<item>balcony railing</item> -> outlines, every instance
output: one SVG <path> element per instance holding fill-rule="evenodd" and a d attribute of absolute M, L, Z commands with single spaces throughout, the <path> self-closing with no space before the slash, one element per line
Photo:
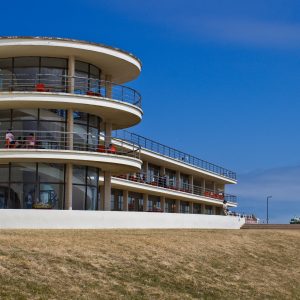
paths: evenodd
<path fill-rule="evenodd" d="M 168 178 L 167 176 L 162 176 L 152 175 L 145 173 L 137 173 L 133 174 L 116 176 L 119 178 L 141 183 L 147 184 L 171 190 L 183 192 L 217 200 L 223 202 L 225 199 L 227 202 L 236 203 L 237 201 L 236 196 L 223 193 L 225 192 L 217 192 L 213 190 L 190 184 L 186 183 L 181 180 L 179 182 L 175 179 Z"/>
<path fill-rule="evenodd" d="M 206 161 L 198 158 L 191 155 L 175 149 L 159 143 L 134 133 L 129 132 L 125 130 L 115 131 L 114 133 L 115 137 L 121 138 L 137 144 L 142 148 L 144 148 L 170 158 L 175 159 L 183 163 L 188 164 L 211 173 L 216 174 L 229 179 L 236 180 L 236 173 L 229 170 Z"/>
<path fill-rule="evenodd" d="M 48 74 L 6 74 L 0 73 L 0 91 L 23 91 L 63 93 L 71 93 L 90 96 L 107 98 L 124 102 L 134 105 L 140 108 L 141 106 L 141 95 L 135 90 L 131 88 L 111 82 L 97 79 L 83 77 Z"/>
<path fill-rule="evenodd" d="M 30 150 L 34 149 L 57 150 L 66 150 L 83 151 L 103 153 L 128 156 L 140 159 L 140 147 L 137 145 L 121 139 L 118 139 L 116 143 L 108 145 L 106 141 L 110 139 L 110 137 L 99 134 L 101 135 L 86 134 L 70 132 L 50 131 L 25 131 L 13 130 L 15 131 L 0 132 L 0 147 L 10 150 L 13 149 L 26 149 Z"/>

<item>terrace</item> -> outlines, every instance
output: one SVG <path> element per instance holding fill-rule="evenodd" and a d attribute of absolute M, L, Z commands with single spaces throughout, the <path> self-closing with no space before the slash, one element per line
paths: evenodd
<path fill-rule="evenodd" d="M 118 178 L 149 185 L 157 187 L 171 190 L 195 195 L 215 200 L 222 202 L 225 200 L 230 203 L 236 204 L 237 202 L 236 196 L 213 190 L 201 187 L 202 186 L 193 185 L 186 183 L 181 180 L 177 181 L 175 180 L 171 180 L 166 176 L 160 176 L 152 175 L 145 173 L 141 172 L 141 173 L 130 174 L 126 175 L 122 175 L 116 176 Z"/>
<path fill-rule="evenodd" d="M 115 131 L 114 136 L 119 139 L 120 138 L 139 145 L 140 147 L 154 152 L 169 158 L 171 158 L 181 162 L 182 163 L 190 165 L 213 174 L 215 174 L 233 181 L 236 182 L 237 176 L 236 178 L 236 173 L 227 169 L 206 161 L 176 149 L 167 146 L 162 144 L 134 133 L 129 132 L 125 130 L 120 131 Z"/>

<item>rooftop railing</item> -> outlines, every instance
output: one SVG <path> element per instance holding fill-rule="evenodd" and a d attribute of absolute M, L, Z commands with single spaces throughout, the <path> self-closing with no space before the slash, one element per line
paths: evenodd
<path fill-rule="evenodd" d="M 195 167 L 200 169 L 229 179 L 236 180 L 236 173 L 224 168 L 211 163 L 178 150 L 159 143 L 150 139 L 144 137 L 134 133 L 129 132 L 125 130 L 115 131 L 113 136 L 138 144 L 142 148 L 158 153 L 162 155 L 179 161 L 183 163 L 188 164 Z"/>
<path fill-rule="evenodd" d="M 141 96 L 139 92 L 131 88 L 108 81 L 82 77 L 51 74 L 8 74 L 0 73 L 0 91 L 23 91 L 40 92 L 67 93 L 71 93 L 90 96 L 108 98 L 110 99 L 128 103 L 141 108 Z"/>
<path fill-rule="evenodd" d="M 166 176 L 151 175 L 146 173 L 134 173 L 136 174 L 121 175 L 116 177 L 123 179 L 146 184 L 159 187 L 164 188 L 171 190 L 183 192 L 217 200 L 222 202 L 225 200 L 232 203 L 237 203 L 237 199 L 236 196 L 224 193 L 223 191 L 216 191 L 195 185 L 192 185 L 181 180 L 178 181 L 174 178 L 169 178 Z"/>
<path fill-rule="evenodd" d="M 101 135 L 86 134 L 70 132 L 50 131 L 28 131 L 12 130 L 14 131 L 0 132 L 0 148 L 11 149 L 26 149 L 30 150 L 34 149 L 57 150 L 66 150 L 83 151 L 103 153 L 128 156 L 136 158 L 140 158 L 140 148 L 138 145 L 119 139 L 114 145 L 110 144 L 109 145 L 104 141 L 111 137 Z"/>

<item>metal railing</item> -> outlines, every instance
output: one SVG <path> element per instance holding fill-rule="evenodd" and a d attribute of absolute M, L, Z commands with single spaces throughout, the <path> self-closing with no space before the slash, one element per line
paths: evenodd
<path fill-rule="evenodd" d="M 140 148 L 138 145 L 119 139 L 113 144 L 109 144 L 106 142 L 112 138 L 101 134 L 97 135 L 81 133 L 53 131 L 26 131 L 14 130 L 12 131 L 0 132 L 0 148 L 11 149 L 32 149 L 59 150 L 66 150 L 83 151 L 103 153 L 128 156 L 140 159 Z"/>
<path fill-rule="evenodd" d="M 159 143 L 150 139 L 144 137 L 134 133 L 129 132 L 125 130 L 114 131 L 114 136 L 138 144 L 142 148 L 161 154 L 161 155 L 175 159 L 183 163 L 188 164 L 211 173 L 216 174 L 229 179 L 236 180 L 236 173 L 224 168 L 211 163 L 178 150 Z"/>
<path fill-rule="evenodd" d="M 138 107 L 141 108 L 141 96 L 139 92 L 131 88 L 108 81 L 82 77 L 50 74 L 8 74 L 0 73 L 0 91 L 23 91 L 63 93 L 70 93 L 98 97 L 102 97 L 129 103 Z"/>
<path fill-rule="evenodd" d="M 218 200 L 223 202 L 225 200 L 232 203 L 237 203 L 237 197 L 233 195 L 227 194 L 223 192 L 219 192 L 209 189 L 201 187 L 196 185 L 192 185 L 181 180 L 178 181 L 174 178 L 169 178 L 166 176 L 161 176 L 153 175 L 141 172 L 142 173 L 138 173 L 116 176 L 116 177 L 132 181 L 151 185 L 177 191 L 183 192 L 214 199 L 214 200 Z"/>

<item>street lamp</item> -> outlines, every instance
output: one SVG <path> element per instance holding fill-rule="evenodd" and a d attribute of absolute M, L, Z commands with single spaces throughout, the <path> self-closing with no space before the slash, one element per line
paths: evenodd
<path fill-rule="evenodd" d="M 269 224 L 269 199 L 273 197 L 271 196 L 267 196 L 267 224 Z"/>

